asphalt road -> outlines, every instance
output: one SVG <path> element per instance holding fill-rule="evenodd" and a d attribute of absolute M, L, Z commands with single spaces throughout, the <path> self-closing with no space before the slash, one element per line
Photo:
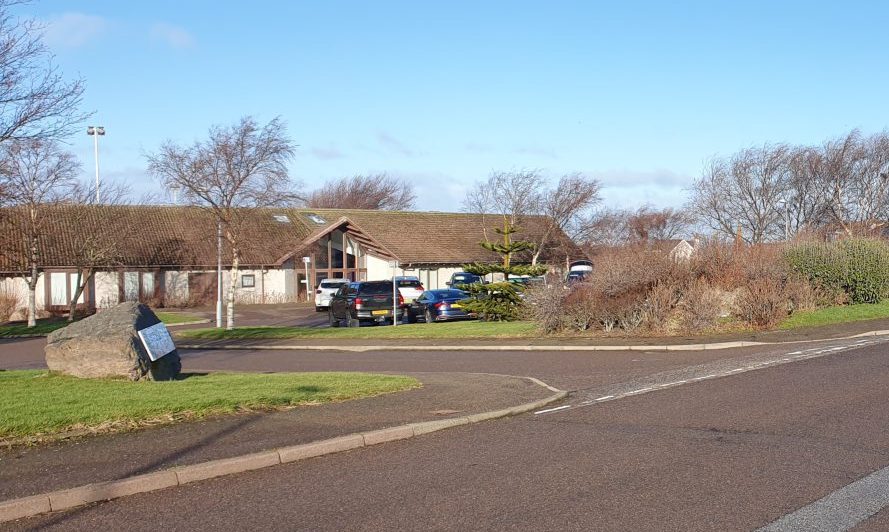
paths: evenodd
<path fill-rule="evenodd" d="M 210 369 L 366 369 L 380 371 L 487 371 L 538 376 L 554 385 L 577 390 L 567 403 L 571 408 L 464 427 L 413 439 L 108 502 L 67 513 L 53 514 L 12 524 L 16 529 L 245 530 L 451 530 L 455 529 L 588 530 L 751 530 L 764 526 L 889 466 L 889 359 L 884 342 L 863 346 L 824 344 L 789 353 L 789 348 L 683 353 L 385 353 L 221 352 L 189 355 L 188 365 Z M 585 405 L 596 394 L 619 388 L 647 392 Z M 879 530 L 888 522 L 884 511 L 861 523 L 862 529 Z M 854 500 L 828 509 L 840 520 L 855 513 Z M 655 381 L 671 387 L 656 388 Z"/>

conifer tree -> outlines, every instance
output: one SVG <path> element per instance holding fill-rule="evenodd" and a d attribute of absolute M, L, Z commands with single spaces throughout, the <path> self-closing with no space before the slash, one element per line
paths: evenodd
<path fill-rule="evenodd" d="M 481 242 L 481 246 L 502 256 L 501 263 L 476 263 L 463 266 L 464 271 L 481 276 L 498 273 L 503 274 L 504 281 L 484 284 L 478 283 L 460 286 L 461 289 L 469 293 L 470 297 L 460 303 L 467 312 L 477 314 L 480 319 L 487 321 L 510 321 L 518 318 L 518 310 L 522 301 L 518 293 L 524 288 L 508 280 L 510 275 L 523 276 L 527 275 L 534 276 L 546 273 L 546 267 L 535 265 L 516 265 L 512 263 L 513 255 L 524 251 L 534 251 L 535 245 L 530 242 L 512 239 L 512 235 L 519 230 L 505 216 L 503 227 L 493 229 L 503 239 L 498 242 Z"/>

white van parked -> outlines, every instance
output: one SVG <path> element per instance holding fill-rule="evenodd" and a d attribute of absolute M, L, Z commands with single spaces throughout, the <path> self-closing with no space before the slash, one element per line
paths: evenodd
<path fill-rule="evenodd" d="M 315 291 L 315 310 L 318 312 L 328 310 L 332 296 L 338 291 L 340 287 L 350 282 L 349 279 L 339 278 L 328 278 L 326 279 L 322 279 Z"/>

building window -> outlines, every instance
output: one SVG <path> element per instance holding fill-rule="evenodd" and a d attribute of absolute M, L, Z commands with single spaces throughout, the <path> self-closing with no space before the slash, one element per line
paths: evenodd
<path fill-rule="evenodd" d="M 50 275 L 50 304 L 53 306 L 63 306 L 68 304 L 68 297 L 67 293 L 68 287 L 68 280 L 67 273 L 63 272 L 52 272 Z"/>
<path fill-rule="evenodd" d="M 314 223 L 320 225 L 322 225 L 326 223 L 325 219 L 319 215 L 314 213 L 307 213 L 307 218 L 313 222 Z"/>
<path fill-rule="evenodd" d="M 255 274 L 245 274 L 241 276 L 241 288 L 255 288 Z"/>
<path fill-rule="evenodd" d="M 124 272 L 124 282 L 123 284 L 124 288 L 123 293 L 124 297 L 124 301 L 138 301 L 139 297 L 139 272 Z"/>
<path fill-rule="evenodd" d="M 156 291 L 156 272 L 126 271 L 122 272 L 121 297 L 121 301 L 149 301 L 155 297 Z"/>

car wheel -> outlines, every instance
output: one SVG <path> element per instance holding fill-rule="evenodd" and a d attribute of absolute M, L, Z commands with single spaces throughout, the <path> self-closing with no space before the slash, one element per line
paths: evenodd
<path fill-rule="evenodd" d="M 405 318 L 407 323 L 410 324 L 416 323 L 417 319 L 413 312 L 408 309 L 405 309 L 404 314 L 405 314 Z"/>
<path fill-rule="evenodd" d="M 331 308 L 328 312 L 329 322 L 330 327 L 339 327 L 340 325 L 340 320 L 336 318 Z"/>
<path fill-rule="evenodd" d="M 354 318 L 350 315 L 348 315 L 346 319 L 347 328 L 348 327 L 360 327 L 360 320 Z"/>
<path fill-rule="evenodd" d="M 434 322 L 434 318 L 430 310 L 426 309 L 424 317 L 425 319 L 426 324 L 430 324 Z"/>
<path fill-rule="evenodd" d="M 318 306 L 316 304 L 315 309 L 315 311 L 318 312 L 322 312 L 324 309 L 324 307 Z"/>

